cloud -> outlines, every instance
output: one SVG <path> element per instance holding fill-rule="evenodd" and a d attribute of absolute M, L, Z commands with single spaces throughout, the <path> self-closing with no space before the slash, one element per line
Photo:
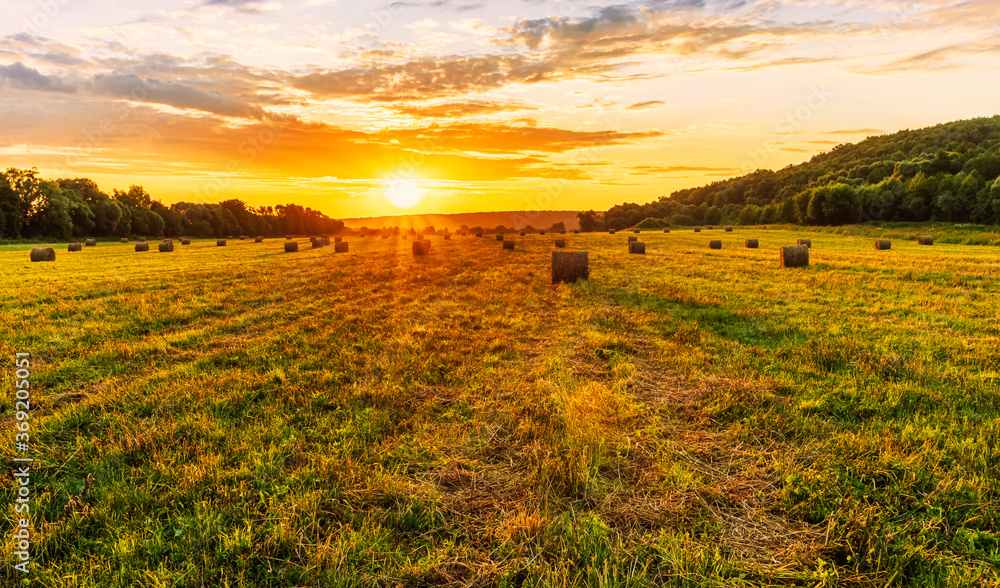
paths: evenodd
<path fill-rule="evenodd" d="M 4 80 L 9 85 L 23 89 L 63 93 L 72 93 L 77 90 L 73 85 L 66 82 L 57 76 L 43 74 L 37 70 L 27 66 L 20 62 L 16 62 L 10 65 L 0 65 L 0 79 Z"/>
<path fill-rule="evenodd" d="M 886 131 L 879 129 L 864 128 L 860 129 L 849 129 L 829 131 L 822 133 L 828 135 L 863 135 L 867 136 L 884 134 Z"/>
<path fill-rule="evenodd" d="M 165 81 L 153 78 L 141 78 L 134 74 L 103 74 L 95 76 L 92 86 L 95 93 L 138 101 L 163 104 L 178 108 L 193 109 L 218 114 L 224 116 L 262 118 L 264 114 L 262 109 L 216 91 L 206 91 L 192 85 L 173 81 Z"/>
<path fill-rule="evenodd" d="M 695 172 L 715 172 L 728 174 L 740 171 L 736 168 L 719 167 L 683 166 L 666 166 L 644 165 L 635 165 L 628 168 L 632 170 L 631 175 L 656 175 Z"/>
<path fill-rule="evenodd" d="M 425 151 L 429 145 L 439 150 L 486 154 L 539 153 L 560 153 L 578 149 L 612 146 L 630 144 L 644 139 L 660 137 L 665 133 L 658 131 L 637 132 L 603 131 L 580 131 L 548 127 L 462 123 L 440 126 L 435 125 L 414 129 L 392 129 L 384 131 L 379 135 L 406 147 Z"/>
<path fill-rule="evenodd" d="M 658 107 L 667 104 L 663 101 L 657 100 L 647 101 L 633 104 L 625 108 L 625 110 L 633 111 L 637 110 L 641 110 Z"/>
<path fill-rule="evenodd" d="M 468 100 L 470 101 L 451 102 L 428 104 L 401 103 L 392 107 L 397 113 L 411 116 L 427 118 L 456 118 L 505 112 L 529 110 L 536 110 L 536 108 L 525 104 L 499 102 L 483 100 Z"/>

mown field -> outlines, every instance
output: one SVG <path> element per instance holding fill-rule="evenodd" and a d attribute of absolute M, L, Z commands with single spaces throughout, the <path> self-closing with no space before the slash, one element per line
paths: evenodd
<path fill-rule="evenodd" d="M 180 586 L 987 586 L 1000 585 L 1000 352 L 1000 249 L 948 243 L 939 226 L 931 248 L 900 237 L 889 251 L 874 251 L 871 234 L 738 227 L 733 231 L 643 233 L 647 256 L 627 255 L 626 233 L 567 235 L 570 250 L 589 250 L 591 280 L 571 285 L 548 285 L 553 235 L 516 237 L 517 249 L 506 253 L 492 237 L 434 238 L 430 256 L 414 258 L 405 239 L 349 238 L 351 252 L 337 255 L 331 247 L 284 254 L 283 239 L 196 243 L 166 252 L 133 253 L 133 244 L 103 243 L 71 255 L 58 245 L 56 263 L 28 263 L 27 245 L 0 247 L 3 457 L 13 459 L 13 354 L 33 353 L 33 573 L 24 585 L 53 587 Z M 812 238 L 811 266 L 779 270 L 777 247 Z M 11 468 L 3 468 L 3 503 L 13 502 Z M 7 565 L 0 580 L 16 586 L 23 579 Z M 4 533 L 15 524 L 13 510 L 4 508 Z M 761 239 L 759 251 L 741 247 L 747 236 Z M 723 239 L 723 250 L 708 250 L 711 238 Z"/>

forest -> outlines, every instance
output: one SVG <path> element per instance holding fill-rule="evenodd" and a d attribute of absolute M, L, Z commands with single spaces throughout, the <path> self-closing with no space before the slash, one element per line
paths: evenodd
<path fill-rule="evenodd" d="M 935 221 L 961 223 L 1000 224 L 1000 116 L 951 123 L 868 138 L 856 144 L 843 144 L 811 158 L 808 162 L 773 171 L 763 169 L 738 177 L 678 191 L 647 204 L 625 203 L 613 207 L 603 214 L 592 211 L 579 213 L 582 231 L 635 227 L 654 228 L 673 225 L 790 223 L 804 225 L 838 225 L 875 221 Z"/>
<path fill-rule="evenodd" d="M 132 236 L 171 237 L 185 235 L 195 237 L 221 237 L 243 235 L 272 235 L 334 233 L 344 228 L 343 223 L 312 209 L 293 204 L 251 208 L 239 199 L 230 199 L 216 204 L 180 202 L 167 206 L 152 198 L 142 186 L 134 185 L 123 191 L 115 189 L 110 195 L 102 191 L 95 182 L 87 178 L 48 180 L 39 177 L 37 169 L 10 169 L 0 174 L 0 240 L 50 238 L 69 240 L 78 237 L 125 237 Z"/>

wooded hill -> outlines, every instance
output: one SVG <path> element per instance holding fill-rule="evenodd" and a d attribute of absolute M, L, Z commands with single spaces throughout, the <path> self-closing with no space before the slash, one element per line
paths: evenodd
<path fill-rule="evenodd" d="M 1000 224 L 1000 116 L 945 123 L 932 127 L 867 138 L 859 143 L 840 145 L 805 162 L 776 171 L 764 170 L 698 187 L 680 190 L 649 204 L 628 203 L 615 206 L 602 215 L 593 211 L 580 214 L 581 229 L 625 228 L 639 225 L 653 227 L 669 225 L 790 223 L 816 225 L 837 225 L 868 221 L 937 221 Z"/>

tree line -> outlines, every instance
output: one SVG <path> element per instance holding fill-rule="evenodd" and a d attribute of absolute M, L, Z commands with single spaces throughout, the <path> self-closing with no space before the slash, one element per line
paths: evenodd
<path fill-rule="evenodd" d="M 805 225 L 839 225 L 870 221 L 934 221 L 1000 224 L 1000 116 L 951 123 L 869 138 L 856 144 L 840 145 L 802 164 L 789 166 L 778 171 L 764 170 L 694 188 L 682 189 L 648 204 L 624 203 L 601 213 L 589 211 L 578 214 L 582 230 L 622 229 L 637 226 L 650 228 L 673 225 L 750 224 L 791 223 Z"/>
<path fill-rule="evenodd" d="M 94 181 L 86 178 L 47 180 L 40 177 L 37 170 L 11 168 L 0 174 L 0 239 L 54 238 L 67 240 L 79 237 L 127 237 L 132 235 L 158 237 L 190 236 L 207 238 L 246 235 L 271 235 L 335 233 L 344 229 L 343 222 L 328 217 L 319 211 L 293 204 L 252 208 L 239 199 L 230 199 L 216 204 L 180 202 L 167 206 L 152 198 L 142 186 L 134 185 L 123 191 L 115 189 L 110 195 L 102 191 Z"/>

